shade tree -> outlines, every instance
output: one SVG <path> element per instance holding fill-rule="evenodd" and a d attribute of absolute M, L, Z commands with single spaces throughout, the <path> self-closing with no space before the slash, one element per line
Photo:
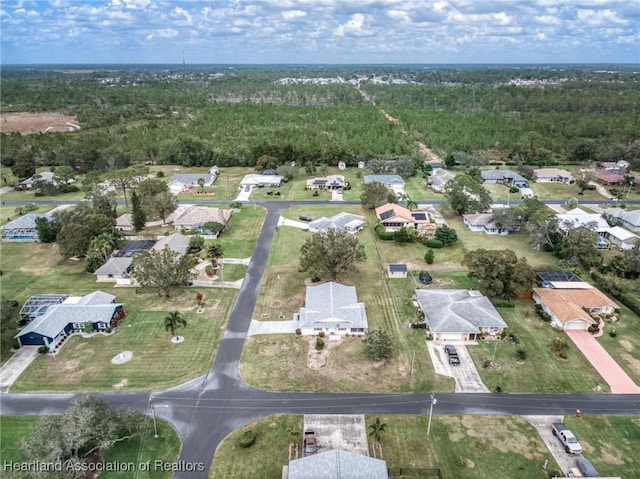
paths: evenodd
<path fill-rule="evenodd" d="M 300 251 L 300 269 L 305 272 L 309 272 L 314 276 L 329 275 L 334 282 L 340 273 L 357 271 L 357 265 L 365 261 L 366 257 L 364 247 L 359 241 L 357 237 L 343 230 L 331 228 L 324 232 L 314 234 L 305 241 Z"/>

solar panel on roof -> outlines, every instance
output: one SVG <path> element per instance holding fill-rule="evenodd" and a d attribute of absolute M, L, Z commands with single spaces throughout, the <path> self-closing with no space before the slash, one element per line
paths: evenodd
<path fill-rule="evenodd" d="M 573 273 L 569 272 L 562 271 L 560 272 L 539 272 L 536 274 L 539 281 L 544 282 L 580 282 L 583 280 Z"/>
<path fill-rule="evenodd" d="M 411 213 L 412 217 L 416 220 L 422 221 L 427 219 L 425 213 Z"/>
<path fill-rule="evenodd" d="M 149 250 L 154 246 L 155 242 L 151 240 L 143 240 L 139 241 L 135 241 L 127 242 L 115 255 L 115 257 L 130 257 L 135 256 L 141 252 Z"/>
<path fill-rule="evenodd" d="M 397 272 L 407 272 L 407 266 L 404 264 L 390 264 L 389 267 L 390 272 L 394 273 Z"/>
<path fill-rule="evenodd" d="M 390 209 L 380 214 L 380 218 L 381 220 L 385 220 L 391 217 L 395 216 L 395 211 L 392 209 Z"/>

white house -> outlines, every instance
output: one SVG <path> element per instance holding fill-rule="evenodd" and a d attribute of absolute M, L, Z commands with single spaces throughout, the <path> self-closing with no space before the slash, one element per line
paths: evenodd
<path fill-rule="evenodd" d="M 570 228 L 575 228 L 583 226 L 587 226 L 594 223 L 598 234 L 602 236 L 610 227 L 606 220 L 599 214 L 594 214 L 588 213 L 579 208 L 575 208 L 563 214 L 557 214 L 558 225 L 560 229 L 567 233 Z"/>
<path fill-rule="evenodd" d="M 620 208 L 610 208 L 603 211 L 609 220 L 633 232 L 640 232 L 640 210 L 628 210 Z"/>
<path fill-rule="evenodd" d="M 283 177 L 276 175 L 252 174 L 248 174 L 240 181 L 239 189 L 253 189 L 257 188 L 264 187 L 276 188 L 280 186 L 283 180 Z"/>
<path fill-rule="evenodd" d="M 330 229 L 334 229 L 343 230 L 353 234 L 360 232 L 364 227 L 365 224 L 364 217 L 356 214 L 341 212 L 329 218 L 325 217 L 322 217 L 309 223 L 308 230 L 313 233 L 317 233 L 326 231 Z"/>
<path fill-rule="evenodd" d="M 454 174 L 442 168 L 438 168 L 431 171 L 431 172 L 427 180 L 427 185 L 431 187 L 431 189 L 439 193 L 444 192 L 445 187 L 448 182 L 455 178 Z"/>
<path fill-rule="evenodd" d="M 368 184 L 376 182 L 382 184 L 392 191 L 397 194 L 404 195 L 405 182 L 401 176 L 397 175 L 365 175 L 363 179 L 364 184 Z"/>
<path fill-rule="evenodd" d="M 368 331 L 368 323 L 364 304 L 358 301 L 355 287 L 342 285 L 335 282 L 330 282 L 315 286 L 308 286 L 306 290 L 305 305 L 294 317 L 303 335 L 316 335 L 323 331 L 325 334 L 342 336 L 346 334 L 355 335 L 365 335 Z"/>
<path fill-rule="evenodd" d="M 633 249 L 634 246 L 639 242 L 639 236 L 619 226 L 615 226 L 608 229 L 605 233 L 605 238 L 611 243 L 623 250 Z"/>
<path fill-rule="evenodd" d="M 494 218 L 492 213 L 479 213 L 477 214 L 469 214 L 463 215 L 463 223 L 470 231 L 477 232 L 481 232 L 490 235 L 502 235 L 504 236 L 509 234 L 509 230 L 501 227 L 501 225 L 495 222 Z"/>
<path fill-rule="evenodd" d="M 172 177 L 168 184 L 169 191 L 175 195 L 193 188 L 200 187 L 199 180 L 203 180 L 204 182 L 203 186 L 211 187 L 216 180 L 217 176 L 210 173 L 175 173 Z"/>
<path fill-rule="evenodd" d="M 110 282 L 124 285 L 133 284 L 129 274 L 133 268 L 133 257 L 111 257 L 99 268 L 94 272 L 97 282 Z"/>
<path fill-rule="evenodd" d="M 554 168 L 541 168 L 533 170 L 533 177 L 534 181 L 539 182 L 557 182 L 569 185 L 574 183 L 575 181 L 572 174 L 566 170 Z"/>

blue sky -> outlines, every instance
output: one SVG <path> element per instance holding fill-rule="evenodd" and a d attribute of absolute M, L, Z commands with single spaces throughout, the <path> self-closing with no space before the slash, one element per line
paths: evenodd
<path fill-rule="evenodd" d="M 183 51 L 187 63 L 431 63 L 640 63 L 640 0 L 269 0 L 166 1 L 162 0 L 122 0 L 100 1 L 66 0 L 0 0 L 1 46 L 1 64 L 60 63 L 182 63 Z"/>

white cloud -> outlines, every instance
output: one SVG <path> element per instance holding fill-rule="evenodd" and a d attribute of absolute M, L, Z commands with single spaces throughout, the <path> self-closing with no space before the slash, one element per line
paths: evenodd
<path fill-rule="evenodd" d="M 351 19 L 344 24 L 339 25 L 334 31 L 335 36 L 367 36 L 373 34 L 370 32 L 366 32 L 363 28 L 365 20 L 365 16 L 360 13 L 356 13 L 351 16 Z"/>
<path fill-rule="evenodd" d="M 289 10 L 282 12 L 282 17 L 286 20 L 292 20 L 302 18 L 306 16 L 307 15 L 305 11 L 299 10 Z"/>

